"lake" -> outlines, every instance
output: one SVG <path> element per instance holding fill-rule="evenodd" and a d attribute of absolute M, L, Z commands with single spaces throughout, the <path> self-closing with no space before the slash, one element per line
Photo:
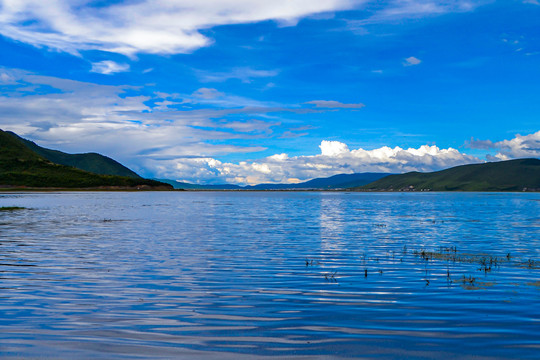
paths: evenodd
<path fill-rule="evenodd" d="M 19 206 L 27 209 L 0 212 L 0 358 L 138 359 L 151 358 L 246 359 L 274 357 L 306 359 L 351 358 L 413 358 L 538 359 L 540 355 L 540 193 L 355 193 L 333 192 L 61 192 L 57 193 L 0 193 L 0 206 Z"/>

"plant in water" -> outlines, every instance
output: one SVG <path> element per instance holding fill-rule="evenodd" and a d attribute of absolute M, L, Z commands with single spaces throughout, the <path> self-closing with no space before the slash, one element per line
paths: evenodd
<path fill-rule="evenodd" d="M 468 276 L 470 277 L 466 277 L 464 274 L 462 280 L 462 281 L 464 285 L 469 284 L 470 286 L 474 286 L 475 284 L 476 278 L 471 275 Z"/>
<path fill-rule="evenodd" d="M 13 206 L 8 206 L 6 207 L 0 207 L 0 211 L 9 211 L 22 210 L 27 209 L 23 207 Z"/>
<path fill-rule="evenodd" d="M 324 276 L 327 281 L 336 282 L 337 282 L 337 278 L 336 280 L 335 276 L 337 273 L 337 271 L 333 272 L 335 273 L 328 273 L 324 274 Z"/>

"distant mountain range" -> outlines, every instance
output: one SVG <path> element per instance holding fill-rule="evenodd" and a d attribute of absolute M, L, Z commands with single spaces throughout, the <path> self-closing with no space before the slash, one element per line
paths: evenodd
<path fill-rule="evenodd" d="M 345 189 L 365 185 L 389 175 L 388 173 L 356 173 L 352 174 L 340 174 L 324 178 L 317 178 L 304 182 L 293 184 L 261 184 L 250 186 L 241 186 L 228 184 L 208 185 L 202 185 L 160 179 L 158 180 L 173 185 L 175 189 L 198 190 L 332 190 Z"/>
<path fill-rule="evenodd" d="M 540 191 L 540 160 L 534 158 L 503 161 L 459 166 L 440 171 L 428 173 L 412 172 L 399 175 L 391 175 L 366 185 L 354 188 L 354 190 L 369 191 L 486 191 Z"/>
<path fill-rule="evenodd" d="M 143 179 L 127 168 L 110 158 L 97 154 L 77 154 L 73 155 L 40 147 L 34 143 L 24 139 L 13 133 L 0 130 L 0 188 L 19 187 L 42 188 L 82 188 L 129 189 L 173 189 L 170 185 L 153 180 Z M 119 174 L 127 174 L 127 176 L 119 176 Z M 88 169 L 97 171 L 93 172 Z"/>

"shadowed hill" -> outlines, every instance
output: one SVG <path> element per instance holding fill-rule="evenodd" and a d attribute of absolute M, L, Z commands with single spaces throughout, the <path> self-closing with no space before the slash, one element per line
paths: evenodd
<path fill-rule="evenodd" d="M 20 187 L 57 188 L 150 188 L 171 189 L 171 186 L 157 181 L 138 178 L 109 175 L 101 175 L 92 173 L 72 167 L 56 164 L 32 151 L 19 137 L 7 132 L 0 130 L 0 187 Z"/>
<path fill-rule="evenodd" d="M 540 160 L 534 158 L 522 159 L 459 166 L 440 171 L 428 173 L 412 172 L 399 175 L 391 175 L 361 187 L 357 187 L 352 190 L 395 191 L 411 190 L 418 191 L 423 190 L 442 191 L 540 191 Z"/>
<path fill-rule="evenodd" d="M 31 150 L 48 160 L 54 163 L 73 167 L 97 174 L 106 175 L 116 175 L 136 178 L 140 178 L 140 176 L 128 168 L 116 161 L 108 157 L 96 153 L 74 154 L 70 154 L 55 150 L 44 148 L 26 139 L 20 137 L 16 134 L 8 131 L 7 133 L 19 139 Z"/>

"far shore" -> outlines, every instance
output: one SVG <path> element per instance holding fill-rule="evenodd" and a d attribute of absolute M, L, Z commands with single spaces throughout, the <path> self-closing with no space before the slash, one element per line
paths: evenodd
<path fill-rule="evenodd" d="M 521 191 L 512 191 L 490 190 L 479 191 L 457 190 L 438 191 L 426 190 L 404 190 L 382 189 L 375 190 L 371 189 L 171 189 L 167 187 L 150 187 L 145 185 L 137 187 L 111 186 L 107 186 L 87 188 L 71 188 L 49 187 L 25 187 L 18 186 L 0 187 L 0 192 L 155 192 L 224 192 L 340 192 L 379 193 L 438 193 L 442 192 L 447 193 L 480 193 L 484 192 L 491 193 L 539 193 L 540 189 L 525 189 Z"/>

